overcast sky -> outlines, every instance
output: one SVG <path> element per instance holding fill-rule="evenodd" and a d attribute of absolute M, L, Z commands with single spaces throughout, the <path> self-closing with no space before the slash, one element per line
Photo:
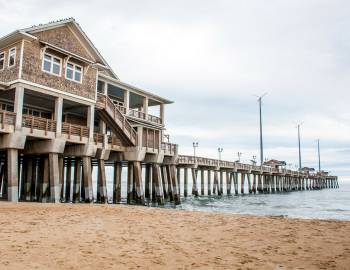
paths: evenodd
<path fill-rule="evenodd" d="M 236 160 L 238 151 L 243 153 L 242 159 L 249 161 L 253 155 L 259 156 L 258 117 L 258 104 L 255 96 L 267 92 L 263 105 L 265 157 L 285 160 L 293 165 L 298 163 L 296 122 L 304 121 L 302 128 L 302 158 L 303 166 L 317 167 L 317 156 L 316 139 L 320 137 L 322 168 L 350 180 L 350 91 L 350 2 L 345 0 L 281 0 L 179 1 L 144 1 L 72 1 L 0 0 L 0 36 L 17 29 L 68 17 L 74 17 L 115 71 L 121 80 L 170 99 L 176 103 L 166 107 L 167 132 L 172 142 L 179 143 L 181 154 L 192 154 L 192 141 L 199 141 L 198 155 L 218 158 L 217 147 L 223 147 L 223 159 Z"/>

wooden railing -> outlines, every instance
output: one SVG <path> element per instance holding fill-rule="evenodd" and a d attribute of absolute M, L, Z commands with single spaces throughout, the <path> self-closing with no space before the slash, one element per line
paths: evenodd
<path fill-rule="evenodd" d="M 147 120 L 146 117 L 147 116 L 144 112 L 132 109 L 129 109 L 128 116 L 134 117 L 139 119 L 146 120 Z"/>
<path fill-rule="evenodd" d="M 89 129 L 88 127 L 64 122 L 62 124 L 62 133 L 64 134 L 68 134 L 68 139 L 72 138 L 71 137 L 71 135 L 79 136 L 81 141 L 83 137 L 89 138 Z"/>
<path fill-rule="evenodd" d="M 162 150 L 163 150 L 171 154 L 175 155 L 177 152 L 178 145 L 176 144 L 169 143 L 165 142 L 162 142 L 161 145 Z"/>
<path fill-rule="evenodd" d="M 114 136 L 108 136 L 108 143 L 112 145 L 113 146 L 123 146 L 123 145 L 120 139 Z"/>
<path fill-rule="evenodd" d="M 218 167 L 238 170 L 243 171 L 252 171 L 268 173 L 280 173 L 294 175 L 300 174 L 301 175 L 305 175 L 305 174 L 290 170 L 274 168 L 269 166 L 261 166 L 248 164 L 237 162 L 225 161 L 207 158 L 190 156 L 183 155 L 179 155 L 178 160 L 178 165 L 196 165 L 201 166 Z"/>
<path fill-rule="evenodd" d="M 126 118 L 110 98 L 105 95 L 98 93 L 97 96 L 97 106 L 104 108 L 107 112 L 116 122 L 130 140 L 136 145 L 137 141 L 137 136 L 136 132 L 132 127 L 128 121 L 127 122 Z"/>
<path fill-rule="evenodd" d="M 158 116 L 150 115 L 149 113 L 148 117 L 148 121 L 153 122 L 158 124 L 162 124 L 161 118 L 157 117 Z"/>
<path fill-rule="evenodd" d="M 1 110 L 0 113 L 0 122 L 1 128 L 4 128 L 6 124 L 7 125 L 14 125 L 15 123 L 16 113 L 12 112 L 5 111 Z"/>
<path fill-rule="evenodd" d="M 48 131 L 52 132 L 56 132 L 56 121 L 54 120 L 49 119 L 45 118 L 37 117 L 30 115 L 23 115 L 22 120 L 22 125 L 23 127 L 30 128 L 30 131 L 32 134 L 34 129 L 38 130 L 42 130 L 45 131 L 45 134 L 46 136 Z"/>
<path fill-rule="evenodd" d="M 94 133 L 94 140 L 96 144 L 99 143 L 103 143 L 104 141 L 104 134 L 98 133 Z"/>

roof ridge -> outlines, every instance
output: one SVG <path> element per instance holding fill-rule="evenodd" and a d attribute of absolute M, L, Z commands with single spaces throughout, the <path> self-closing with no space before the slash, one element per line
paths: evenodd
<path fill-rule="evenodd" d="M 37 28 L 46 27 L 50 25 L 60 23 L 64 23 L 74 21 L 76 22 L 77 21 L 73 18 L 75 17 L 68 17 L 70 18 L 65 18 L 53 21 L 51 21 L 47 23 L 41 23 L 37 25 L 33 25 L 30 27 L 28 27 L 20 29 L 20 31 L 29 31 L 31 29 Z"/>

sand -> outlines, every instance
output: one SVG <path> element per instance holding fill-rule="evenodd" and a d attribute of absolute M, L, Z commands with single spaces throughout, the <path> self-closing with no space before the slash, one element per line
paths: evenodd
<path fill-rule="evenodd" d="M 271 217 L 261 217 L 185 211 L 181 210 L 163 209 L 121 205 L 88 205 L 19 203 L 15 204 L 0 201 L 0 269 L 211 269 L 350 269 L 350 222 L 290 219 Z"/>

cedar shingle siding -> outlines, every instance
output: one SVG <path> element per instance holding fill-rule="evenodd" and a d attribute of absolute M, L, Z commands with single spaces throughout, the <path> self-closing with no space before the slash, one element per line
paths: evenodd
<path fill-rule="evenodd" d="M 0 49 L 0 53 L 5 51 L 5 59 L 4 66 L 5 64 L 4 70 L 0 70 L 0 81 L 5 82 L 9 82 L 18 79 L 20 62 L 20 60 L 21 42 L 16 42 L 18 43 L 13 44 L 8 47 Z M 16 47 L 16 51 L 15 66 L 9 68 L 8 65 L 9 50 L 14 47 Z"/>
<path fill-rule="evenodd" d="M 40 51 L 42 47 L 38 41 L 26 41 L 24 46 L 22 78 L 32 82 L 59 90 L 94 100 L 95 98 L 97 70 L 91 66 L 85 73 L 87 66 L 84 67 L 82 84 L 65 79 L 65 68 L 64 57 L 57 54 L 55 55 L 61 58 L 62 70 L 61 77 L 56 76 L 42 71 L 42 60 L 40 55 Z M 48 42 L 80 56 L 91 59 L 87 54 L 79 42 L 71 32 L 69 35 L 70 30 L 66 27 L 62 27 L 35 34 L 38 37 Z M 78 64 L 84 66 L 83 62 Z"/>

